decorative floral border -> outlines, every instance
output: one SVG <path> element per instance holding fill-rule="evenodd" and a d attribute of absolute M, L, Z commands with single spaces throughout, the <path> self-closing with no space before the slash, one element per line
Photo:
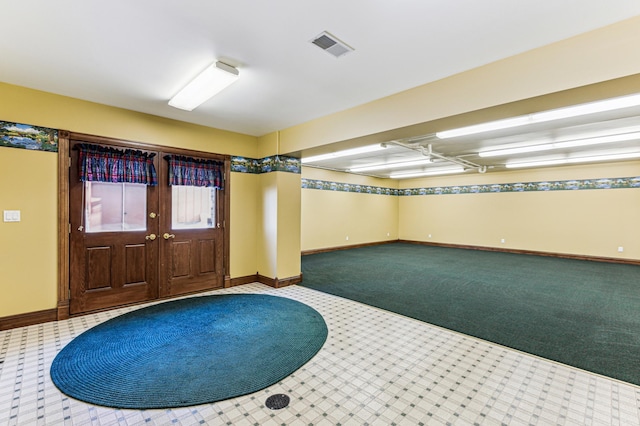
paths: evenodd
<path fill-rule="evenodd" d="M 235 156 L 231 157 L 231 171 L 234 172 L 256 174 L 275 172 L 287 172 L 297 174 L 301 174 L 301 162 L 298 158 L 286 156 L 274 156 L 257 159 Z"/>
<path fill-rule="evenodd" d="M 610 178 L 575 180 L 551 181 L 477 185 L 430 187 L 403 189 L 396 189 L 318 180 L 302 179 L 302 188 L 324 190 L 400 196 L 435 195 L 459 194 L 495 193 L 504 192 L 523 192 L 546 191 L 602 189 L 635 188 L 640 188 L 640 176 L 636 177 Z"/>

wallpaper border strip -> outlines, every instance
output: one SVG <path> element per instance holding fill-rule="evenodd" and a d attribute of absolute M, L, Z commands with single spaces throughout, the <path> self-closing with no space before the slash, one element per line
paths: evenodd
<path fill-rule="evenodd" d="M 302 189 L 308 189 L 385 195 L 402 196 L 438 195 L 461 194 L 498 193 L 573 190 L 608 189 L 633 188 L 640 188 L 640 176 L 633 177 L 562 180 L 555 181 L 525 182 L 495 184 L 473 185 L 428 187 L 401 189 L 388 188 L 311 179 L 302 178 Z"/>
<path fill-rule="evenodd" d="M 362 193 L 382 195 L 391 195 L 396 196 L 401 195 L 399 189 L 395 189 L 375 186 L 363 185 L 328 181 L 302 178 L 301 183 L 303 189 L 312 189 L 333 191 L 342 192 Z"/>
<path fill-rule="evenodd" d="M 13 122 L 0 121 L 0 147 L 5 147 L 54 152 L 58 152 L 58 130 L 50 128 Z M 294 157 L 277 155 L 259 159 L 237 156 L 232 156 L 231 161 L 231 171 L 235 172 L 257 174 L 273 172 L 287 172 L 297 174 L 301 174 L 301 163 L 300 159 Z"/>
<path fill-rule="evenodd" d="M 285 172 L 297 174 L 301 174 L 301 163 L 300 159 L 293 157 L 276 155 L 259 159 L 255 159 L 246 157 L 236 156 L 231 156 L 231 171 L 241 173 L 258 174 L 274 172 Z"/>
<path fill-rule="evenodd" d="M 0 147 L 7 147 L 37 151 L 58 152 L 58 130 L 51 128 L 13 122 L 0 121 Z"/>

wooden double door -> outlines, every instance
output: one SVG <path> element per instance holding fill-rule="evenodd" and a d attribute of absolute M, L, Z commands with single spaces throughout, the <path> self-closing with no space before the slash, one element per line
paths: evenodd
<path fill-rule="evenodd" d="M 137 146 L 113 144 L 111 140 L 86 136 L 76 138 L 70 137 L 69 199 L 70 235 L 70 315 L 223 287 L 225 277 L 226 255 L 225 228 L 228 198 L 224 189 L 185 187 L 173 187 L 168 184 L 168 163 L 164 158 L 167 152 L 141 148 Z M 154 154 L 153 160 L 158 174 L 158 186 L 134 184 L 88 183 L 79 180 L 77 143 L 103 143 L 107 142 L 113 148 L 135 149 Z M 174 150 L 171 154 L 197 156 L 224 161 L 226 177 L 229 170 L 229 158 L 203 153 L 197 153 Z"/>

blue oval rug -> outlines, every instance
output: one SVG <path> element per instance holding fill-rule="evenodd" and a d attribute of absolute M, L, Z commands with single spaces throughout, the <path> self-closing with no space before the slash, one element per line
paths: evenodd
<path fill-rule="evenodd" d="M 254 294 L 233 294 L 196 297 L 167 302 L 130 312 L 93 327 L 77 337 L 61 350 L 54 360 L 50 372 L 54 384 L 68 396 L 93 404 L 117 408 L 144 409 L 182 407 L 218 401 L 258 391 L 283 379 L 305 364 L 319 351 L 327 338 L 327 327 L 321 315 L 309 306 L 287 298 Z"/>

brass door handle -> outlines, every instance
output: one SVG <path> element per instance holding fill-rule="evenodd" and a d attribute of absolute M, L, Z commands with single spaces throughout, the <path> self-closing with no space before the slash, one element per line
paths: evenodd
<path fill-rule="evenodd" d="M 156 234 L 153 234 L 152 232 L 152 234 L 145 236 L 145 240 L 149 240 L 153 241 L 157 238 Z"/>
<path fill-rule="evenodd" d="M 171 238 L 175 238 L 175 234 L 164 233 L 163 236 L 164 239 L 167 240 Z"/>

